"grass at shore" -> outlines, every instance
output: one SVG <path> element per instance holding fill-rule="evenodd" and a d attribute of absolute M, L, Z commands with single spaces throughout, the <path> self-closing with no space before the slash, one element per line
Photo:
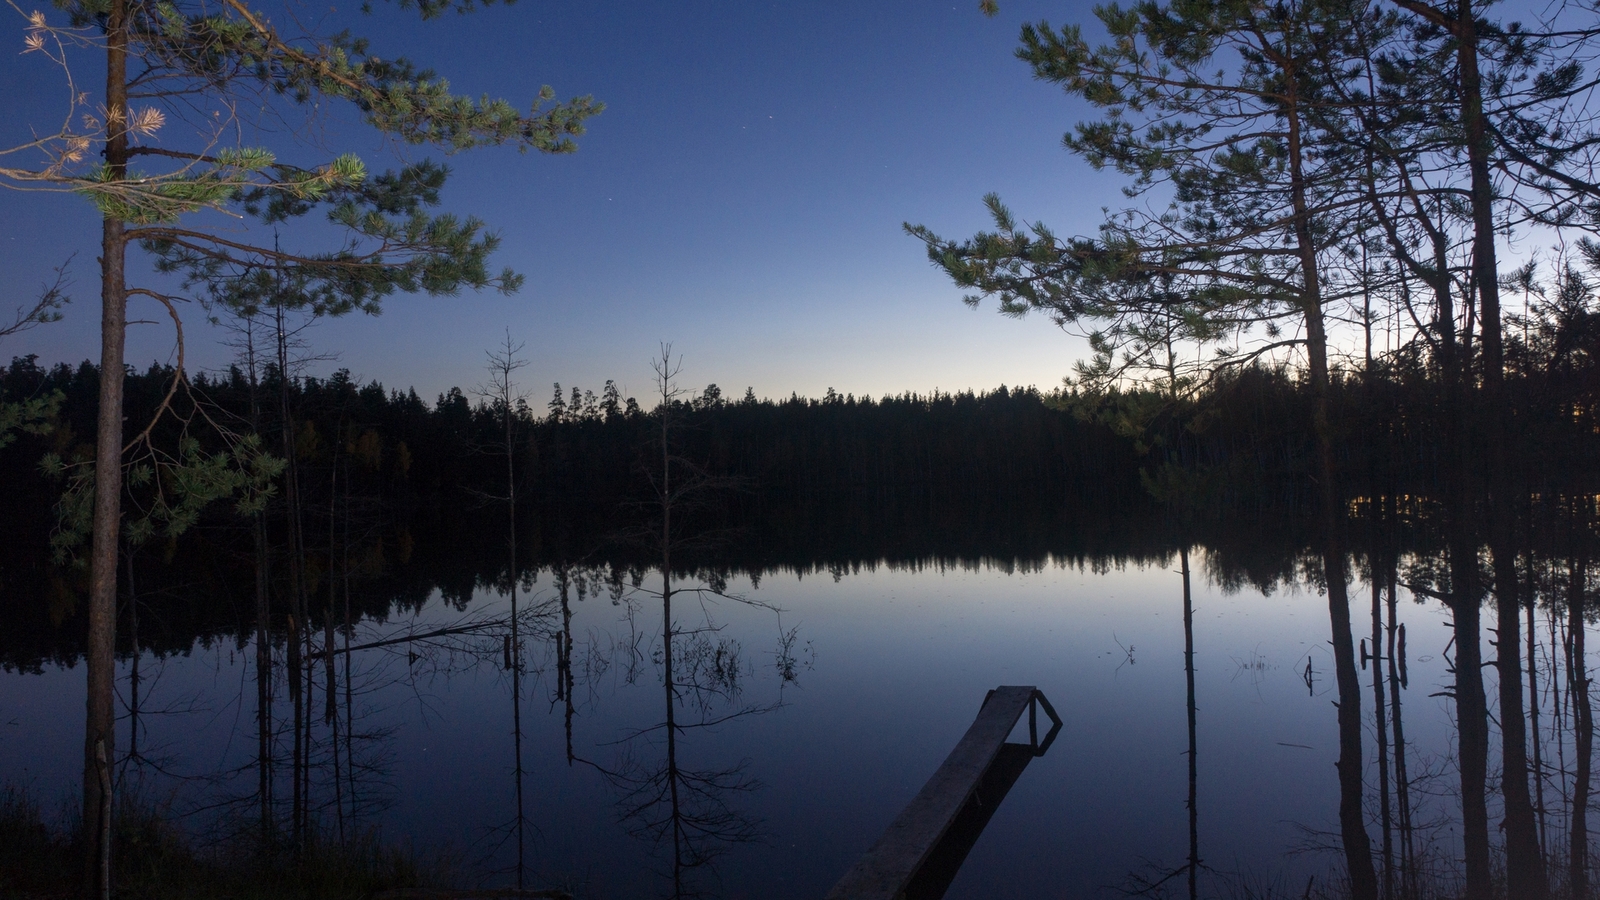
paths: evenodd
<path fill-rule="evenodd" d="M 413 851 L 383 844 L 370 835 L 342 844 L 314 840 L 296 857 L 286 849 L 267 854 L 258 839 L 224 839 L 202 845 L 149 807 L 129 801 L 121 804 L 114 835 L 115 895 L 120 900 L 297 900 L 301 898 L 369 898 L 380 891 L 435 886 L 443 880 L 442 865 L 423 865 Z M 73 821 L 53 825 L 35 798 L 16 786 L 0 786 L 0 898 L 7 900 L 62 900 L 79 897 L 83 879 L 82 845 Z"/>

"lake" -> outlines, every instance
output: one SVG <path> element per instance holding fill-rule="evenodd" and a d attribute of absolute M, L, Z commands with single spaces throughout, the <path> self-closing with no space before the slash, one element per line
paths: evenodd
<path fill-rule="evenodd" d="M 678 884 L 727 898 L 817 898 L 826 892 L 919 789 L 970 725 L 989 688 L 1036 684 L 1065 721 L 1055 743 L 1020 775 L 950 887 L 948 897 L 1109 897 L 1172 873 L 1188 859 L 1187 731 L 1182 588 L 1175 551 L 1133 557 L 918 560 L 674 578 L 677 818 L 668 802 L 660 572 L 573 568 L 529 571 L 519 592 L 526 882 L 599 898 L 665 895 L 674 888 L 673 826 L 680 829 Z M 338 731 L 325 720 L 324 668 L 313 667 L 309 805 L 325 833 L 369 829 L 442 859 L 464 884 L 514 884 L 516 800 L 508 594 L 483 578 L 477 588 L 364 616 L 337 644 L 352 644 L 348 709 L 342 654 L 336 656 Z M 1199 546 L 1192 559 L 1197 727 L 1197 810 L 1204 894 L 1270 883 L 1295 896 L 1338 870 L 1335 691 L 1326 599 L 1307 583 L 1241 584 Z M 249 821 L 257 784 L 254 650 L 246 642 L 210 633 L 182 652 L 140 654 L 136 748 L 130 741 L 133 659 L 119 666 L 124 721 L 118 751 L 137 750 L 126 776 L 204 833 L 219 821 Z M 1419 859 L 1459 856 L 1453 788 L 1448 616 L 1437 601 L 1419 602 L 1402 586 L 1397 611 L 1408 638 L 1402 706 Z M 0 773 L 51 802 L 70 800 L 80 777 L 84 669 L 45 662 L 36 673 L 0 673 Z M 278 804 L 290 803 L 289 692 L 281 672 L 274 679 Z M 1370 669 L 1363 669 L 1368 793 L 1378 792 Z M 1351 593 L 1356 636 L 1371 635 L 1370 589 L 1357 582 Z M 361 645 L 453 628 L 454 633 L 360 649 Z M 1181 874 L 1163 889 L 1181 895 Z"/>

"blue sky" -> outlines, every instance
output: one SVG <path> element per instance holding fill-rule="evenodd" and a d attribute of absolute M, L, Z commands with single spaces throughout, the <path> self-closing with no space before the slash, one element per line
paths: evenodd
<path fill-rule="evenodd" d="M 523 384 L 540 397 L 553 381 L 595 389 L 610 377 L 643 400 L 650 384 L 649 360 L 666 340 L 683 356 L 686 387 L 716 382 L 728 393 L 819 395 L 829 387 L 860 394 L 1058 383 L 1084 347 L 1040 317 L 1019 321 L 967 308 L 900 225 L 909 220 L 955 238 L 987 225 L 980 197 L 998 191 L 1024 219 L 1044 219 L 1060 233 L 1092 229 L 1103 206 L 1119 204 L 1117 175 L 1094 172 L 1060 148 L 1060 136 L 1087 111 L 1053 86 L 1037 83 L 1012 55 L 1022 21 L 1089 22 L 1088 4 L 1005 1 L 997 18 L 982 17 L 975 1 L 769 4 L 723 2 L 556 4 L 532 0 L 425 23 L 380 4 L 374 17 L 356 15 L 342 7 L 296 6 L 297 15 L 372 36 L 375 54 L 409 57 L 446 75 L 459 93 L 499 95 L 525 106 L 543 83 L 563 97 L 589 93 L 608 104 L 571 157 L 546 157 L 495 149 L 452 156 L 446 206 L 489 221 L 505 241 L 497 261 L 528 276 L 520 294 L 393 298 L 379 318 L 357 316 L 320 325 L 310 333 L 311 349 L 362 377 L 431 394 L 482 381 L 483 351 L 510 334 L 528 345 Z M 34 352 L 47 362 L 98 355 L 97 222 L 88 205 L 72 197 L 0 193 L 7 309 L 18 304 L 74 250 L 75 299 L 64 321 L 0 343 L 0 357 Z M 337 110 L 329 122 L 263 141 L 305 164 L 352 149 L 378 170 L 420 150 L 386 145 Z M 29 55 L 0 57 L 0 96 L 7 97 L 9 137 L 30 117 L 47 124 L 60 77 Z M 192 307 L 185 311 L 192 367 L 225 366 L 230 353 Z M 171 358 L 170 325 L 138 325 L 128 347 L 130 364 Z M 159 310 L 135 307 L 133 318 L 156 320 Z"/>

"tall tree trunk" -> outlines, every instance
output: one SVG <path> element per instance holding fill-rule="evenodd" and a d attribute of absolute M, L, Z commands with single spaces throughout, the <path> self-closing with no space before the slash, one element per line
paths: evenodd
<path fill-rule="evenodd" d="M 1550 730 L 1550 743 L 1546 745 L 1555 753 L 1556 791 L 1562 810 L 1568 809 L 1571 797 L 1572 771 L 1568 768 L 1566 735 L 1570 727 L 1575 736 L 1576 726 L 1575 712 L 1570 708 L 1573 699 L 1570 681 L 1571 647 L 1567 616 L 1556 615 L 1555 598 L 1558 592 L 1555 580 L 1555 564 L 1552 558 L 1549 568 L 1550 585 L 1547 591 L 1550 607 L 1547 623 L 1549 634 L 1549 656 L 1550 660 L 1549 687 L 1552 696 Z M 1563 675 L 1562 663 L 1564 659 L 1570 666 Z M 1564 682 L 1568 690 L 1563 692 Z M 1546 841 L 1554 840 L 1547 836 Z"/>
<path fill-rule="evenodd" d="M 269 577 L 266 555 L 268 551 L 264 511 L 252 516 L 255 588 L 255 657 L 257 700 L 258 772 L 258 795 L 262 844 L 270 853 L 273 843 L 273 738 L 271 678 L 272 673 L 270 627 L 271 613 L 268 586 Z"/>
<path fill-rule="evenodd" d="M 1188 887 L 1190 900 L 1198 900 L 1198 870 L 1200 866 L 1197 803 L 1197 714 L 1194 659 L 1194 633 L 1190 570 L 1187 546 L 1181 546 L 1180 553 L 1183 600 L 1183 620 L 1185 636 L 1185 657 L 1187 729 L 1188 733 L 1188 788 L 1187 803 L 1189 834 Z"/>
<path fill-rule="evenodd" d="M 665 708 L 666 764 L 673 848 L 673 898 L 684 896 L 686 840 L 681 814 L 680 782 L 677 761 L 677 733 L 675 712 L 674 645 L 675 629 L 673 625 L 671 599 L 671 557 L 672 541 L 671 520 L 673 501 L 671 482 L 670 421 L 672 396 L 670 354 L 664 350 L 660 374 L 662 401 L 660 412 L 662 463 L 660 497 L 662 515 L 661 526 L 663 673 Z"/>
<path fill-rule="evenodd" d="M 340 432 L 336 432 L 330 479 L 327 558 L 327 599 L 324 621 L 323 648 L 325 691 L 324 724 L 330 727 L 335 808 L 339 840 L 342 847 L 346 841 L 342 775 L 339 749 L 339 739 L 335 642 L 335 618 L 338 582 L 334 577 L 336 562 L 336 545 L 337 484 Z"/>
<path fill-rule="evenodd" d="M 1410 798 L 1410 790 L 1401 702 L 1401 690 L 1405 686 L 1404 663 L 1405 646 L 1403 626 L 1397 624 L 1398 559 L 1390 555 L 1387 568 L 1387 652 L 1395 779 L 1396 812 L 1400 837 L 1400 878 L 1402 895 L 1409 900 L 1418 896 Z"/>
<path fill-rule="evenodd" d="M 115 719 L 114 698 L 117 579 L 121 513 L 124 376 L 127 290 L 125 280 L 126 238 L 124 222 L 107 217 L 102 223 L 101 269 L 102 279 L 101 353 L 86 657 L 86 723 L 84 749 L 83 810 L 85 896 L 110 898 L 112 873 L 111 824 Z M 126 0 L 110 0 L 105 25 L 107 46 L 105 159 L 108 179 L 119 180 L 126 176 L 129 148 L 127 132 L 127 67 L 128 29 Z"/>
<path fill-rule="evenodd" d="M 510 608 L 511 668 L 513 717 L 517 852 L 516 877 L 519 891 L 525 886 L 525 822 L 523 753 L 520 709 L 521 641 L 518 616 L 518 580 L 516 526 L 516 501 L 514 455 L 513 411 L 510 387 L 510 353 L 508 349 L 502 396 L 504 403 L 508 518 L 507 545 L 510 586 Z M 565 597 L 565 581 L 561 589 Z"/>
<path fill-rule="evenodd" d="M 341 551 L 342 598 L 343 603 L 344 677 L 345 748 L 346 758 L 345 770 L 348 787 L 351 822 L 354 827 L 357 815 L 357 797 L 353 756 L 353 688 L 350 643 L 353 632 L 353 622 L 350 598 L 350 567 L 349 558 L 350 536 L 350 488 L 349 465 L 347 460 L 344 493 L 344 512 Z"/>
<path fill-rule="evenodd" d="M 140 689 L 141 683 L 138 606 L 134 575 L 134 549 L 130 545 L 125 552 L 125 560 L 131 659 L 129 685 L 129 748 L 127 760 L 136 765 L 139 761 L 138 743 L 140 727 Z"/>
<path fill-rule="evenodd" d="M 1486 699 L 1483 687 L 1481 637 L 1481 610 L 1477 580 L 1477 554 L 1457 511 L 1449 553 L 1454 599 L 1451 606 L 1456 648 L 1454 695 L 1456 700 L 1459 762 L 1462 805 L 1466 900 L 1488 900 L 1492 897 L 1486 796 L 1489 737 Z"/>
<path fill-rule="evenodd" d="M 1590 789 L 1594 730 L 1585 655 L 1587 559 L 1581 554 L 1569 564 L 1568 607 L 1568 624 L 1572 649 L 1570 665 L 1570 694 L 1573 704 L 1575 759 L 1569 830 L 1568 867 L 1569 893 L 1574 900 L 1587 900 L 1589 893 L 1587 815 Z M 1589 538 L 1585 532 L 1579 540 Z"/>
<path fill-rule="evenodd" d="M 675 630 L 672 623 L 670 552 L 670 503 L 664 503 L 663 514 L 662 584 L 663 634 L 663 673 L 665 708 L 666 770 L 671 808 L 674 898 L 682 896 L 684 891 L 685 855 L 684 836 L 680 811 L 680 788 L 678 775 L 675 710 L 674 656 L 673 647 Z M 671 495 L 663 490 L 664 499 Z"/>
<path fill-rule="evenodd" d="M 1377 900 L 1377 884 L 1363 812 L 1361 688 L 1355 655 L 1342 536 L 1344 506 L 1335 478 L 1332 426 L 1328 410 L 1329 374 L 1320 269 L 1305 186 L 1301 125 L 1296 95 L 1297 76 L 1293 59 L 1283 61 L 1289 110 L 1286 115 L 1294 237 L 1301 267 L 1302 303 L 1316 444 L 1316 466 L 1322 529 L 1321 548 L 1327 593 L 1338 696 L 1339 757 L 1336 764 L 1340 785 L 1340 833 L 1353 900 Z"/>
<path fill-rule="evenodd" d="M 1393 821 L 1390 797 L 1388 723 L 1382 664 L 1383 657 L 1382 576 L 1382 552 L 1374 552 L 1371 557 L 1371 644 L 1372 686 L 1374 698 L 1374 719 L 1376 727 L 1381 837 L 1382 878 L 1382 896 L 1387 900 L 1394 896 L 1395 872 L 1393 837 Z M 1374 545 L 1378 543 L 1377 528 L 1373 527 Z"/>
<path fill-rule="evenodd" d="M 1473 430 L 1467 427 L 1465 395 L 1476 306 L 1469 300 L 1466 304 L 1467 324 L 1458 343 L 1445 266 L 1445 245 L 1431 228 L 1436 259 L 1433 285 L 1438 303 L 1439 357 L 1445 389 L 1444 429 L 1447 448 L 1445 497 L 1452 609 L 1457 652 L 1454 693 L 1457 701 L 1458 763 L 1461 785 L 1466 900 L 1490 900 L 1492 893 L 1486 796 L 1488 741 L 1487 706 L 1482 687 L 1481 614 L 1476 540 L 1471 534 L 1474 500 L 1467 444 Z M 1487 312 L 1492 307 L 1494 326 L 1486 326 L 1485 351 L 1492 342 L 1499 366 L 1498 299 L 1492 224 L 1493 189 L 1489 179 L 1487 134 L 1482 107 L 1481 76 L 1478 69 L 1476 24 L 1471 0 L 1435 3 L 1418 0 L 1392 0 L 1395 4 L 1454 37 L 1457 62 L 1456 75 L 1462 125 L 1467 139 L 1474 229 L 1473 269 Z M 1520 717 L 1520 693 L 1514 706 Z M 1521 866 L 1521 848 L 1515 853 Z"/>
<path fill-rule="evenodd" d="M 1354 900 L 1374 900 L 1377 895 L 1377 878 L 1372 863 L 1370 838 L 1366 830 L 1363 807 L 1361 688 L 1355 657 L 1352 622 L 1349 606 L 1345 562 L 1339 526 L 1343 508 L 1333 484 L 1331 426 L 1328 420 L 1325 358 L 1322 367 L 1323 388 L 1315 401 L 1318 438 L 1318 464 L 1324 537 L 1322 549 L 1338 695 L 1339 756 L 1336 764 L 1340 785 L 1339 811 L 1341 840 Z M 1321 335 L 1320 321 L 1313 333 Z"/>
<path fill-rule="evenodd" d="M 305 593 L 304 550 L 296 454 L 294 418 L 292 412 L 286 312 L 282 298 L 278 298 L 274 310 L 282 446 L 286 464 L 284 473 L 287 552 L 291 613 L 290 617 L 288 674 L 293 716 L 292 793 L 292 827 L 296 853 L 302 850 L 309 819 L 308 755 L 310 724 L 310 675 L 314 660 L 311 656 L 311 627 Z"/>
<path fill-rule="evenodd" d="M 567 760 L 569 767 L 576 761 L 572 741 L 572 724 L 574 714 L 571 625 L 572 620 L 571 603 L 566 569 L 564 565 L 558 568 L 555 582 L 561 608 L 562 620 L 561 630 L 555 637 L 555 648 L 557 656 L 556 699 L 563 702 Z"/>
<path fill-rule="evenodd" d="M 1537 601 L 1535 573 L 1531 557 L 1528 561 L 1527 589 L 1525 598 L 1527 671 L 1528 681 L 1529 731 L 1532 754 L 1532 784 L 1540 858 L 1547 858 L 1548 827 L 1544 785 L 1545 779 L 1540 740 L 1540 710 L 1539 685 L 1536 664 L 1537 635 L 1535 618 Z"/>
<path fill-rule="evenodd" d="M 1449 604 L 1457 656 L 1454 670 L 1460 790 L 1462 809 L 1465 900 L 1489 900 L 1492 894 L 1487 803 L 1488 735 L 1487 703 L 1482 674 L 1481 598 L 1477 542 L 1472 529 L 1476 483 L 1472 476 L 1466 394 L 1470 355 L 1457 334 L 1451 283 L 1443 274 L 1433 284 L 1440 326 L 1439 354 L 1444 395 L 1443 410 L 1446 549 L 1451 588 Z M 1435 263 L 1442 274 L 1446 260 L 1444 246 L 1435 240 Z"/>
<path fill-rule="evenodd" d="M 1494 189 L 1490 168 L 1490 142 L 1484 110 L 1475 13 L 1470 0 L 1458 0 L 1455 28 L 1462 108 L 1461 112 L 1469 167 L 1473 232 L 1472 271 L 1478 299 L 1483 375 L 1482 380 L 1488 496 L 1487 522 L 1497 606 L 1497 663 L 1502 741 L 1502 786 L 1508 892 L 1519 900 L 1543 900 L 1548 894 L 1548 885 L 1538 843 L 1528 778 L 1527 741 L 1520 661 L 1520 605 L 1513 523 L 1515 512 L 1507 446 L 1511 423 L 1503 392 L 1504 368 L 1494 214 Z"/>
<path fill-rule="evenodd" d="M 258 798 L 262 847 L 270 857 L 274 849 L 273 782 L 272 686 L 270 577 L 268 557 L 269 549 L 265 511 L 258 511 L 252 517 L 255 624 L 256 718 L 258 745 Z M 249 423 L 252 433 L 259 436 L 262 428 L 259 389 L 259 361 L 255 339 L 256 318 L 252 316 L 243 320 L 244 349 L 247 374 Z"/>
<path fill-rule="evenodd" d="M 561 679 L 560 698 L 564 700 L 564 721 L 566 754 L 569 768 L 576 759 L 573 749 L 573 722 L 575 711 L 575 706 L 573 694 L 575 682 L 572 660 L 573 645 L 572 632 L 572 613 L 566 595 L 562 594 L 562 633 L 558 637 L 558 646 L 561 650 L 560 659 L 564 667 L 557 675 Z"/>
<path fill-rule="evenodd" d="M 1502 742 L 1502 792 L 1505 809 L 1504 821 L 1508 891 L 1510 897 L 1540 900 L 1548 895 L 1548 886 L 1538 842 L 1535 813 L 1529 783 L 1529 768 L 1527 752 L 1527 722 L 1523 703 L 1521 655 L 1521 593 L 1515 568 L 1515 550 L 1504 542 L 1509 529 L 1491 521 L 1491 539 L 1497 618 L 1496 661 Z M 1509 514 L 1505 504 L 1491 500 L 1490 520 Z"/>

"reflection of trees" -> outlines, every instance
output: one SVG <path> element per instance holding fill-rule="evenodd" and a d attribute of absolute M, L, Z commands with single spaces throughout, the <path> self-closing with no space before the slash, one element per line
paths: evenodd
<path fill-rule="evenodd" d="M 390 805 L 395 790 L 390 771 L 390 746 L 397 728 L 372 722 L 392 715 L 397 701 L 421 720 L 435 715 L 433 689 L 438 682 L 491 667 L 498 668 L 510 646 L 509 633 L 544 628 L 544 609 L 518 609 L 515 619 L 506 614 L 470 613 L 445 621 L 411 618 L 396 622 L 373 620 L 354 622 L 344 630 L 343 646 L 330 644 L 309 654 L 303 663 L 306 671 L 321 669 L 327 676 L 326 691 L 307 692 L 300 729 L 290 730 L 286 722 L 270 737 L 271 755 L 259 762 L 277 774 L 285 736 L 301 742 L 287 775 L 301 786 L 290 815 L 302 817 L 306 841 L 337 838 L 341 843 L 361 833 L 359 825 Z M 343 694 L 343 717 L 331 699 Z M 326 698 L 320 711 L 313 702 L 319 694 Z M 507 831 L 515 835 L 516 819 Z M 343 682 L 335 680 L 342 669 Z"/>
<path fill-rule="evenodd" d="M 551 708 L 563 715 L 567 761 L 594 768 L 618 793 L 618 816 L 627 832 L 661 849 L 673 897 L 693 895 L 697 889 L 696 871 L 707 868 L 732 847 L 760 839 L 760 825 L 738 808 L 737 798 L 761 787 L 749 773 L 749 759 L 727 766 L 703 766 L 691 760 L 690 734 L 778 709 L 782 702 L 750 702 L 746 695 L 757 669 L 740 640 L 727 635 L 715 612 L 720 603 L 770 610 L 771 606 L 728 591 L 726 579 L 713 572 L 693 572 L 694 586 L 681 588 L 671 574 L 662 576 L 660 590 L 645 586 L 645 573 L 637 570 L 627 579 L 618 567 L 557 566 L 553 571 L 548 623 L 555 662 Z M 574 750 L 573 722 L 584 707 L 596 700 L 596 684 L 612 671 L 621 686 L 641 686 L 653 668 L 662 686 L 662 718 L 604 745 L 615 749 L 615 759 L 604 763 Z M 591 637 L 581 647 L 574 636 L 574 605 L 605 593 L 622 612 L 619 628 L 603 642 Z M 780 630 L 774 664 L 781 684 L 792 683 L 809 663 L 809 648 L 798 648 L 798 630 Z M 641 626 L 641 616 L 658 603 L 663 611 L 659 630 Z M 697 624 L 686 626 L 681 616 L 686 609 L 696 614 Z M 577 695 L 587 688 L 587 702 Z"/>
<path fill-rule="evenodd" d="M 517 426 L 526 413 L 525 395 L 519 393 L 513 380 L 514 373 L 527 365 L 527 361 L 517 357 L 525 345 L 514 343 L 508 329 L 503 347 L 488 353 L 489 384 L 478 389 L 477 393 L 486 399 L 502 420 L 503 431 L 500 449 L 505 457 L 505 494 L 501 496 L 487 495 L 486 499 L 504 502 L 506 509 L 507 581 L 509 601 L 509 630 L 504 639 L 504 668 L 510 675 L 514 757 L 513 773 L 516 813 L 513 825 L 517 846 L 516 863 L 516 888 L 523 889 L 525 880 L 526 818 L 524 795 L 523 737 L 521 712 L 523 661 L 523 649 L 518 610 L 518 593 L 516 455 Z"/>
<path fill-rule="evenodd" d="M 1410 777 L 1402 711 L 1402 689 L 1406 687 L 1404 626 L 1397 621 L 1398 555 L 1395 545 L 1396 524 L 1393 497 L 1381 497 L 1368 509 L 1371 549 L 1366 573 L 1371 595 L 1371 621 L 1370 648 L 1364 639 L 1361 648 L 1361 665 L 1371 665 L 1378 776 L 1382 893 L 1384 897 L 1415 897 L 1418 890 Z"/>
<path fill-rule="evenodd" d="M 672 897 L 686 896 L 690 871 L 710 864 L 731 845 L 755 840 L 760 834 L 757 824 L 732 806 L 731 797 L 760 787 L 747 773 L 748 760 L 723 768 L 697 768 L 680 762 L 680 739 L 689 731 L 776 708 L 740 706 L 740 680 L 748 668 L 737 642 L 721 638 L 708 617 L 703 627 L 685 631 L 675 626 L 671 611 L 672 591 L 670 569 L 662 575 L 662 638 L 658 658 L 664 690 L 664 720 L 631 736 L 635 742 L 642 737 L 665 752 L 657 764 L 633 759 L 606 775 L 625 792 L 620 802 L 621 817 L 631 833 L 669 848 Z M 698 718 L 688 722 L 680 718 L 680 704 L 698 713 Z M 679 593 L 701 593 L 693 589 Z"/>
<path fill-rule="evenodd" d="M 1132 896 L 1165 896 L 1165 884 L 1182 875 L 1186 875 L 1188 897 L 1192 900 L 1199 900 L 1199 873 L 1206 867 L 1199 853 L 1197 703 L 1195 674 L 1194 611 L 1191 580 L 1192 576 L 1188 547 L 1181 545 L 1178 551 L 1182 604 L 1182 621 L 1184 632 L 1184 662 L 1186 693 L 1187 757 L 1187 792 L 1185 801 L 1188 831 L 1188 853 L 1185 863 L 1174 868 L 1164 868 L 1154 873 L 1130 873 L 1130 885 L 1126 893 Z"/>
<path fill-rule="evenodd" d="M 684 549 L 700 549 L 720 541 L 721 535 L 684 525 L 690 516 L 706 508 L 718 494 L 737 485 L 730 479 L 713 477 L 677 452 L 675 427 L 686 410 L 676 380 L 682 366 L 666 344 L 653 364 L 659 398 L 652 460 L 644 469 L 652 490 L 653 526 L 633 533 L 634 540 L 651 545 L 659 555 L 660 591 L 635 586 L 636 594 L 658 600 L 661 610 L 660 643 L 652 649 L 652 660 L 660 669 L 663 698 L 663 720 L 627 736 L 620 766 L 601 770 L 621 792 L 621 819 L 630 832 L 668 850 L 672 897 L 692 894 L 691 872 L 710 864 L 731 846 L 758 838 L 758 824 L 737 809 L 731 799 L 760 787 L 747 773 L 748 759 L 723 768 L 686 765 L 681 758 L 682 740 L 690 731 L 777 709 L 779 704 L 755 705 L 743 703 L 742 682 L 753 670 L 738 641 L 723 636 L 712 610 L 721 601 L 772 609 L 765 604 L 728 592 L 725 578 L 714 572 L 700 572 L 693 587 L 673 586 L 673 554 Z M 681 626 L 674 611 L 674 599 L 700 612 L 699 625 Z M 659 760 L 644 761 L 641 746 L 659 748 Z"/>
<path fill-rule="evenodd" d="M 1198 871 L 1200 867 L 1197 792 L 1198 779 L 1197 756 L 1197 715 L 1194 660 L 1194 623 L 1191 584 L 1191 572 L 1187 547 L 1181 547 L 1180 552 L 1185 642 L 1186 705 L 1187 729 L 1188 792 L 1186 805 L 1188 812 L 1189 853 L 1187 865 L 1189 900 L 1198 900 Z"/>

